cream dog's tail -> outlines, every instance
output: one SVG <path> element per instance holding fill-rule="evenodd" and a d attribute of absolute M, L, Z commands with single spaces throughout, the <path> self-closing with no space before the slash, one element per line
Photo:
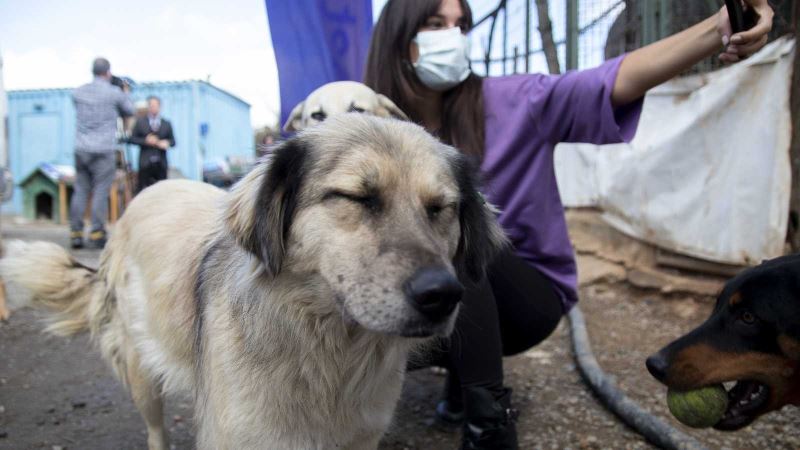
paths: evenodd
<path fill-rule="evenodd" d="M 59 335 L 72 335 L 89 329 L 90 323 L 98 318 L 93 317 L 92 310 L 102 310 L 106 293 L 105 283 L 98 277 L 97 271 L 85 266 L 77 261 L 61 246 L 48 242 L 26 242 L 18 241 L 5 242 L 5 255 L 0 261 L 0 275 L 7 283 L 21 287 L 30 293 L 30 298 L 25 302 L 50 312 L 46 320 L 49 324 L 46 330 Z"/>

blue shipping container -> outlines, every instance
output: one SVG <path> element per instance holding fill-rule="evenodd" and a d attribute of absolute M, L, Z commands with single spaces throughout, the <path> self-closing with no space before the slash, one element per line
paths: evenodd
<path fill-rule="evenodd" d="M 230 157 L 252 157 L 254 153 L 253 131 L 250 122 L 250 105 L 237 97 L 204 81 L 193 81 L 139 83 L 132 91 L 133 101 L 143 100 L 153 94 L 162 100 L 162 116 L 172 123 L 177 145 L 168 152 L 169 165 L 187 178 L 201 180 L 203 160 Z M 42 162 L 70 165 L 74 165 L 75 110 L 71 97 L 72 89 L 8 91 L 8 151 L 10 167 L 16 181 L 21 181 Z M 22 193 L 17 186 L 12 206 L 4 208 L 3 213 L 21 214 L 22 210 Z M 126 153 L 135 165 L 138 158 L 138 146 L 129 146 Z"/>

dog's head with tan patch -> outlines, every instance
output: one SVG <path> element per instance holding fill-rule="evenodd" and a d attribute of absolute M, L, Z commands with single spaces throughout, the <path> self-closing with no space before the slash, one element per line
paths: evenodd
<path fill-rule="evenodd" d="M 387 97 L 375 92 L 364 84 L 352 81 L 339 81 L 326 84 L 311 93 L 305 100 L 294 107 L 284 126 L 284 131 L 299 131 L 313 125 L 320 123 L 333 116 L 350 112 L 357 112 L 380 117 L 408 120 L 407 116 Z"/>
<path fill-rule="evenodd" d="M 274 148 L 269 157 L 235 187 L 227 210 L 227 226 L 241 246 L 260 260 L 268 277 L 299 280 L 322 280 L 334 306 L 346 320 L 373 331 L 411 337 L 443 335 L 451 331 L 465 284 L 482 276 L 487 263 L 506 242 L 492 210 L 478 191 L 475 168 L 460 152 L 439 142 L 416 124 L 356 114 L 335 116 Z"/>
<path fill-rule="evenodd" d="M 760 416 L 789 404 L 800 405 L 800 256 L 794 255 L 772 260 L 742 272 L 727 283 L 720 295 L 710 318 L 692 332 L 670 344 L 647 360 L 647 368 L 658 380 L 675 389 L 686 390 L 726 382 L 738 382 L 729 392 L 729 406 L 724 418 L 713 427 L 725 431 L 737 430 L 750 424 Z"/>

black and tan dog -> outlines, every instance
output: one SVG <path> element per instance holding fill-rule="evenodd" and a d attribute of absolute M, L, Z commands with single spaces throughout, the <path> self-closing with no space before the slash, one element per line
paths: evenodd
<path fill-rule="evenodd" d="M 737 381 L 736 385 L 728 391 L 729 405 L 724 417 L 713 427 L 719 430 L 732 431 L 746 427 L 760 416 L 789 404 L 800 405 L 800 255 L 791 255 L 764 262 L 760 265 L 742 272 L 727 283 L 719 296 L 712 315 L 700 326 L 647 359 L 647 368 L 654 377 L 671 388 L 687 390 L 720 383 Z"/>

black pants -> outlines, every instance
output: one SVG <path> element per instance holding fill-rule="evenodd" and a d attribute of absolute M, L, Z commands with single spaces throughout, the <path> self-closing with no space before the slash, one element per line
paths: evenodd
<path fill-rule="evenodd" d="M 488 268 L 487 277 L 480 282 L 467 287 L 453 334 L 419 361 L 424 365 L 437 365 L 445 367 L 458 378 L 461 386 L 481 386 L 497 392 L 503 385 L 502 357 L 520 353 L 540 343 L 554 331 L 563 314 L 563 306 L 550 281 L 536 269 L 509 250 L 500 255 Z"/>
<path fill-rule="evenodd" d="M 168 174 L 168 165 L 166 156 L 164 151 L 158 150 L 145 149 L 140 152 L 139 165 L 137 192 L 140 192 L 147 187 L 159 181 L 166 179 Z"/>

